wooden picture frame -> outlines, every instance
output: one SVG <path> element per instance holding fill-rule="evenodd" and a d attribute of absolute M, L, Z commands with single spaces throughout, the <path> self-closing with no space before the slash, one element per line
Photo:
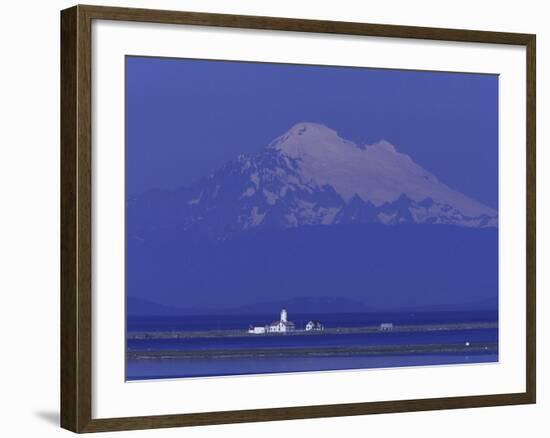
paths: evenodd
<path fill-rule="evenodd" d="M 61 12 L 61 427 L 76 432 L 92 432 L 312 418 L 508 405 L 536 403 L 536 359 L 535 224 L 536 211 L 535 196 L 536 175 L 535 158 L 535 136 L 536 81 L 535 77 L 536 35 L 527 34 L 310 20 L 282 18 L 89 6 L 79 5 Z M 302 32 L 497 44 L 525 46 L 526 50 L 526 98 L 527 203 L 526 330 L 526 392 L 518 393 L 375 402 L 249 410 L 99 419 L 92 418 L 92 214 L 92 121 L 92 97 L 91 82 L 92 60 L 92 24 L 93 20 L 107 20 Z"/>

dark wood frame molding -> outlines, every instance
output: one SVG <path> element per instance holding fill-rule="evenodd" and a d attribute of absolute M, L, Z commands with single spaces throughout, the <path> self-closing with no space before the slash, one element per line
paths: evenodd
<path fill-rule="evenodd" d="M 522 404 L 536 403 L 536 301 L 535 280 L 536 158 L 535 154 L 536 120 L 536 36 L 528 34 L 324 21 L 282 18 L 89 6 L 80 5 L 61 11 L 61 427 L 76 432 L 91 432 L 311 418 Z M 91 20 L 113 20 L 307 32 L 517 45 L 526 47 L 527 157 L 527 249 L 526 392 L 520 393 L 314 406 L 120 418 L 92 419 L 92 367 L 91 250 L 92 237 L 91 208 L 92 173 L 91 138 Z"/>

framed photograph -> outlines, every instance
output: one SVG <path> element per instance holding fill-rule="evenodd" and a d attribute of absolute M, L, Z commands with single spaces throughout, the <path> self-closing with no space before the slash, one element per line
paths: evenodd
<path fill-rule="evenodd" d="M 76 433 L 535 403 L 535 35 L 510 33 L 88 6 L 76 6 L 61 12 L 61 263 L 61 423 Z"/>

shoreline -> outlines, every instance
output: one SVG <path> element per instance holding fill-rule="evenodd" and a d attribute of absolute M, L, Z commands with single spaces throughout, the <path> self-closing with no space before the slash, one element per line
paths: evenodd
<path fill-rule="evenodd" d="M 463 330 L 490 329 L 498 328 L 498 322 L 482 322 L 480 323 L 461 323 L 439 324 L 407 325 L 395 326 L 389 331 L 380 330 L 380 326 L 343 327 L 327 328 L 321 331 L 314 331 L 297 330 L 292 332 L 278 333 L 250 334 L 247 329 L 243 329 L 198 331 L 139 331 L 127 332 L 126 340 L 152 339 L 180 339 L 197 338 L 220 337 L 248 337 L 259 338 L 267 336 L 321 336 L 325 334 L 334 334 L 339 335 L 361 333 L 384 333 L 430 331 Z"/>

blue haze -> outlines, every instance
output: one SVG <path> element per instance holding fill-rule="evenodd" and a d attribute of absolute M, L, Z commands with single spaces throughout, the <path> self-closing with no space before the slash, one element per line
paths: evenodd
<path fill-rule="evenodd" d="M 287 230 L 268 230 L 243 234 L 221 244 L 213 245 L 172 229 L 155 235 L 146 242 L 129 240 L 127 246 L 127 281 L 128 295 L 183 309 L 195 309 L 199 312 L 233 309 L 248 305 L 283 299 L 290 300 L 300 297 L 338 297 L 361 302 L 372 310 L 427 309 L 433 306 L 447 310 L 475 309 L 478 301 L 480 310 L 495 309 L 498 302 L 498 232 L 496 228 L 477 229 L 440 225 L 411 225 L 391 226 L 373 225 L 311 226 Z M 325 310 L 332 310 L 329 303 Z"/>

